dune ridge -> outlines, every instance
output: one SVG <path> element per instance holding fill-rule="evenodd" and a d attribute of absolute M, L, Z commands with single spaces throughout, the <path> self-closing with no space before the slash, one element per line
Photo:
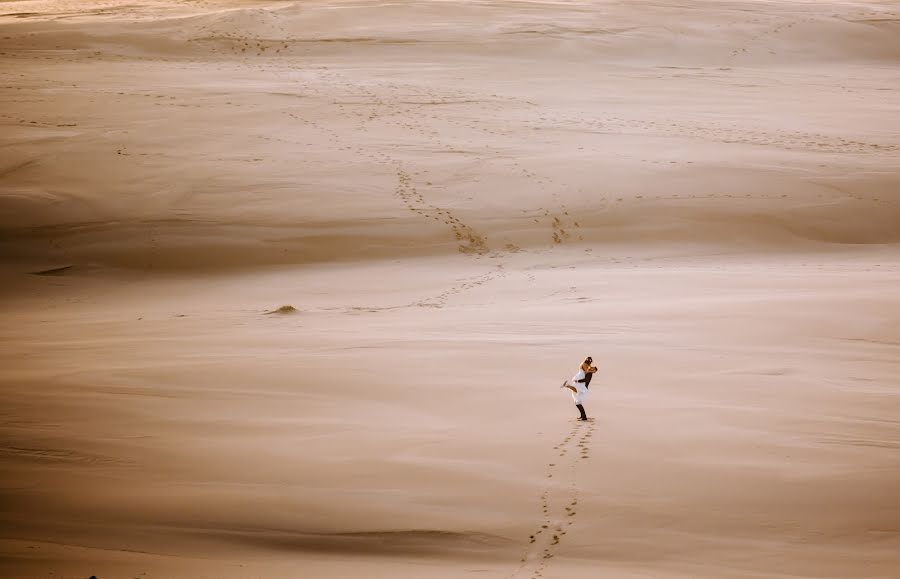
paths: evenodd
<path fill-rule="evenodd" d="M 56 4 L 36 3 L 32 12 L 5 17 L 4 53 L 39 64 L 57 54 L 75 56 L 79 67 L 104 66 L 113 80 L 132 59 L 148 62 L 143 89 L 122 91 L 103 79 L 72 87 L 72 104 L 35 93 L 36 108 L 53 102 L 54 119 L 19 108 L 6 116 L 17 146 L 2 173 L 6 189 L 0 213 L 9 259 L 74 260 L 130 267 L 242 266 L 496 251 L 508 246 L 535 249 L 565 242 L 705 243 L 770 248 L 772 235 L 795 239 L 788 247 L 817 242 L 829 244 L 896 243 L 900 209 L 888 193 L 897 187 L 897 172 L 877 169 L 900 150 L 900 140 L 874 123 L 890 110 L 855 104 L 858 92 L 877 98 L 896 87 L 874 58 L 894 59 L 897 38 L 890 4 L 857 7 L 796 4 L 773 6 L 753 16 L 755 4 L 706 6 L 696 23 L 697 8 L 608 4 L 600 14 L 583 5 L 527 3 L 510 12 L 492 4 L 277 4 L 251 8 L 221 3 L 209 13 L 174 13 L 166 3 L 104 4 L 71 22 L 50 11 Z M 824 127 L 790 95 L 832 79 L 837 83 L 867 64 L 875 67 L 873 80 L 823 93 L 827 107 L 844 107 L 848 122 L 876 131 L 864 137 Z M 464 71 L 474 49 L 509 68 L 509 78 L 463 80 L 450 89 L 429 80 L 443 68 Z M 554 78 L 528 78 L 523 57 L 551 62 L 579 55 L 561 68 L 561 78 L 580 82 L 584 95 L 601 94 L 599 108 L 574 93 L 554 92 Z M 421 42 L 408 34 L 426 37 L 434 48 L 416 48 L 416 56 L 444 60 L 444 64 L 416 79 L 419 61 L 373 49 L 372 42 Z M 151 142 L 126 128 L 113 140 L 101 117 L 79 114 L 97 100 L 100 94 L 111 120 L 160 128 Z M 316 156 L 372 173 L 371 187 L 349 191 Z M 199 136 L 191 123 L 198 109 L 213 104 L 232 109 L 228 122 Z M 674 88 L 654 98 L 641 93 L 639 114 L 624 107 L 616 93 L 665 80 Z M 763 94 L 777 106 L 736 124 L 730 111 L 737 95 L 749 103 Z M 229 216 L 205 190 L 244 192 L 253 201 Z M 78 157 L 103 159 L 106 180 L 96 195 Z M 310 204 L 337 187 L 344 199 L 340 214 Z M 602 37 L 612 28 L 622 29 L 611 44 L 589 44 L 597 32 L 583 23 L 603 19 Z M 517 189 L 520 201 L 515 208 L 489 203 L 495 189 Z M 351 55 L 371 64 L 367 74 L 324 63 Z M 44 177 L 58 174 L 70 184 L 50 192 L 39 185 Z M 767 67 L 785 71 L 783 88 L 764 79 Z M 730 47 L 737 41 L 769 45 L 764 54 Z M 175 137 L 191 144 L 192 154 L 174 160 Z M 283 207 L 299 196 L 307 201 L 285 221 Z M 829 63 L 806 81 L 793 69 Z M 247 164 L 237 179 L 220 170 L 224 163 Z M 443 24 L 409 27 L 400 13 Z M 684 27 L 669 24 L 664 33 L 654 23 L 675 14 Z M 248 134 L 230 132 L 228 123 L 252 123 Z M 590 71 L 599 63 L 610 63 L 612 73 L 598 77 Z M 222 74 L 231 65 L 243 79 L 237 85 Z M 291 241 L 290 228 L 318 233 Z M 171 83 L 182 66 L 196 76 Z M 256 112 L 253 98 L 266 98 L 272 106 Z M 653 44 L 648 38 L 677 40 L 678 46 Z M 523 72 L 530 81 L 518 87 L 509 82 Z M 741 166 L 721 162 L 723 147 Z M 413 213 L 397 214 L 397 197 Z M 111 237 L 130 240 L 111 251 Z M 172 191 L 181 174 L 192 177 Z M 676 119 L 664 112 L 682 107 Z M 295 168 L 297 155 L 309 161 Z M 823 35 L 840 41 L 817 42 Z"/>

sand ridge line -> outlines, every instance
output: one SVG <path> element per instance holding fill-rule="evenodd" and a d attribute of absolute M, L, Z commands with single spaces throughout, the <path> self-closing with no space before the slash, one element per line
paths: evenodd
<path fill-rule="evenodd" d="M 12 446 L 1 446 L 0 451 L 0 457 L 5 459 L 38 463 L 45 465 L 62 464 L 83 464 L 91 466 L 129 466 L 136 464 L 131 460 L 87 452 L 61 448 L 47 448 Z"/>
<path fill-rule="evenodd" d="M 543 577 L 547 567 L 556 554 L 559 545 L 568 533 L 575 520 L 580 492 L 578 485 L 578 465 L 589 458 L 589 444 L 595 429 L 595 422 L 591 419 L 587 421 L 577 421 L 559 443 L 553 447 L 556 454 L 555 462 L 548 463 L 545 473 L 546 483 L 539 497 L 540 519 L 534 532 L 530 536 L 519 565 L 506 579 L 539 579 Z"/>

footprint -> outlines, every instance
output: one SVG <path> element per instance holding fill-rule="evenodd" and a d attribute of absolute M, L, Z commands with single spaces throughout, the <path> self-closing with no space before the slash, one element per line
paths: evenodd
<path fill-rule="evenodd" d="M 565 529 L 573 524 L 577 515 L 578 493 L 577 469 L 578 459 L 573 458 L 566 461 L 547 463 L 547 485 L 539 496 L 539 509 L 541 517 L 536 530 L 530 534 L 518 567 L 507 578 L 542 577 L 566 533 Z M 579 422 L 552 448 L 560 451 L 559 457 L 565 456 L 571 447 L 581 448 L 581 459 L 585 458 L 590 438 L 593 433 L 594 424 L 590 423 L 587 430 L 582 430 Z"/>

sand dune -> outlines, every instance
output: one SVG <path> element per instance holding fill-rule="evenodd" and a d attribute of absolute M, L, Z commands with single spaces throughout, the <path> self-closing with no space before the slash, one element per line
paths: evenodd
<path fill-rule="evenodd" d="M 0 273 L 6 322 L 0 332 L 1 575 L 11 577 L 330 577 L 889 578 L 900 570 L 900 430 L 898 397 L 900 190 L 900 12 L 895 2 L 701 1 L 675 2 L 328 2 L 12 0 L 0 3 Z M 582 424 L 559 385 L 589 353 L 601 367 L 586 406 L 594 421 Z"/>
<path fill-rule="evenodd" d="M 821 5 L 768 6 L 751 17 L 734 5 L 683 7 L 612 5 L 598 11 L 585 6 L 528 3 L 511 10 L 500 4 L 287 4 L 264 8 L 238 8 L 197 15 L 151 16 L 154 4 L 135 9 L 101 5 L 103 12 L 77 25 L 54 13 L 13 16 L 6 48 L 28 59 L 33 72 L 74 48 L 78 63 L 47 72 L 82 71 L 102 64 L 105 74 L 15 108 L 14 153 L 2 171 L 8 186 L 4 228 L 32 252 L 64 237 L 74 259 L 138 266 L 206 266 L 205 255 L 224 249 L 231 263 L 296 263 L 347 256 L 365 258 L 541 246 L 551 240 L 671 242 L 768 243 L 772 236 L 836 243 L 897 242 L 896 172 L 887 167 L 900 149 L 896 131 L 884 130 L 883 120 L 897 111 L 888 96 L 897 84 L 879 59 L 892 59 L 899 44 L 887 5 L 823 16 Z M 623 30 L 600 44 L 590 44 L 600 22 Z M 339 168 L 348 165 L 371 176 L 367 183 L 347 183 Z M 103 158 L 105 178 L 101 191 L 92 190 L 95 167 L 85 159 Z M 238 206 L 220 201 L 221 192 L 252 192 L 252 200 Z M 491 203 L 499 188 L 513 188 L 517 204 Z M 127 84 L 135 59 L 144 63 L 139 86 Z M 498 66 L 470 74 L 478 53 Z M 865 77 L 853 88 L 841 84 L 865 65 Z M 742 56 L 753 42 L 766 42 L 766 53 Z M 66 185 L 51 192 L 41 185 L 49 177 Z M 686 29 L 659 26 L 675 15 Z M 805 91 L 816 95 L 816 107 L 796 97 Z M 770 35 L 797 50 L 780 51 Z M 129 245 L 107 243 L 110 237 L 132 239 Z M 432 25 L 411 27 L 412 14 Z M 185 142 L 191 143 L 190 155 L 177 154 Z M 223 164 L 236 164 L 242 171 L 222 171 Z M 397 197 L 411 213 L 397 213 Z M 322 194 L 341 203 L 320 203 Z M 554 74 L 533 74 L 543 66 Z"/>

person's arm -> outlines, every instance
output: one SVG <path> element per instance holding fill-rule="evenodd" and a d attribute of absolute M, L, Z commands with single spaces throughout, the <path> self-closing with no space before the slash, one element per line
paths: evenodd
<path fill-rule="evenodd" d="M 577 394 L 577 389 L 574 387 L 570 385 L 566 384 L 565 387 L 573 392 Z"/>
<path fill-rule="evenodd" d="M 586 371 L 588 373 L 596 373 L 598 369 L 594 366 L 590 366 Z"/>

